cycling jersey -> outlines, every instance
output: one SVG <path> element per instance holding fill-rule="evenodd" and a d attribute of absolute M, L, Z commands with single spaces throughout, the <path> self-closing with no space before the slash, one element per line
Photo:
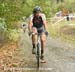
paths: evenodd
<path fill-rule="evenodd" d="M 36 16 L 33 15 L 35 14 L 30 15 L 30 16 L 29 20 L 32 21 L 34 27 L 39 28 L 43 26 L 43 21 L 46 21 L 46 18 L 44 14 L 42 13 L 40 13 L 38 17 Z"/>

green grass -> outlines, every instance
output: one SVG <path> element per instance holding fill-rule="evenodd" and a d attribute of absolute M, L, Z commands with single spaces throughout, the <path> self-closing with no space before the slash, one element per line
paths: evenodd
<path fill-rule="evenodd" d="M 75 29 L 75 26 L 69 26 L 69 24 L 75 24 L 75 21 L 70 21 L 68 22 L 63 20 L 63 21 L 60 22 L 56 24 L 48 23 L 48 29 L 51 37 L 52 36 L 54 38 L 60 38 L 65 41 L 74 42 L 75 42 L 75 34 L 71 33 L 73 34 L 70 33 L 69 35 L 67 32 L 68 31 L 69 33 L 70 29 Z M 62 30 L 63 30 L 63 31 L 62 32 Z M 66 33 L 65 34 L 65 32 L 66 32 Z"/>

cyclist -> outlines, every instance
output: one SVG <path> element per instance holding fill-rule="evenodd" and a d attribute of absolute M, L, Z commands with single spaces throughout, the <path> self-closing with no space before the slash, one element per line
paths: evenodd
<path fill-rule="evenodd" d="M 45 14 L 42 13 L 40 8 L 41 7 L 37 6 L 33 9 L 33 14 L 30 15 L 29 20 L 28 28 L 29 30 L 29 34 L 30 36 L 31 32 L 36 33 L 37 32 L 41 34 L 40 36 L 41 48 L 41 58 L 39 59 L 44 60 L 44 46 L 45 38 L 45 34 L 48 35 L 46 23 L 46 19 Z M 35 35 L 32 35 L 32 42 L 33 48 L 32 49 L 32 53 L 35 54 L 35 37 L 36 39 Z"/>
<path fill-rule="evenodd" d="M 24 33 L 25 33 L 27 26 L 25 21 L 26 19 L 26 17 L 23 17 L 22 20 L 22 27 L 21 25 L 22 28 Z"/>

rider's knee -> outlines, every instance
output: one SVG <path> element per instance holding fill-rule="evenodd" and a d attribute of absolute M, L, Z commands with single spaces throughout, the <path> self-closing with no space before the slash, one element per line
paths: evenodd
<path fill-rule="evenodd" d="M 45 42 L 45 36 L 43 34 L 41 37 L 41 42 Z"/>
<path fill-rule="evenodd" d="M 34 27 L 33 26 L 32 31 L 33 33 L 37 33 L 37 29 Z"/>

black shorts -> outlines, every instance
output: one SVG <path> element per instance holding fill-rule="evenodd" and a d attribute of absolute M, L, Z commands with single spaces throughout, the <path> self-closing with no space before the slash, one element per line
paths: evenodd
<path fill-rule="evenodd" d="M 43 33 L 44 32 L 44 28 L 43 27 L 37 28 L 35 27 L 36 28 L 38 33 Z M 34 26 L 33 26 L 34 27 Z"/>

